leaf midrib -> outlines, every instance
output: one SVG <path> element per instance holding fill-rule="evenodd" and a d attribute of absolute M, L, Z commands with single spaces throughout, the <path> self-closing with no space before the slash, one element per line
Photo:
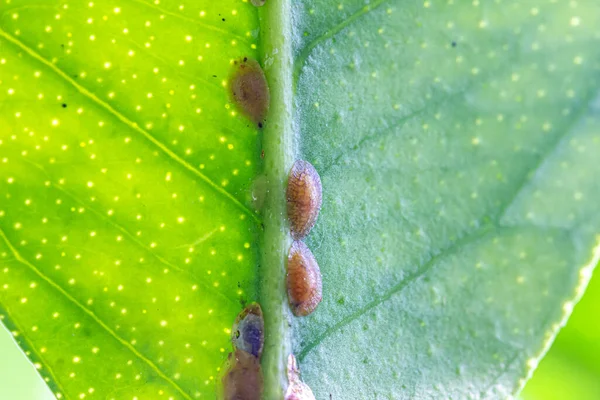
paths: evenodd
<path fill-rule="evenodd" d="M 259 298 L 265 316 L 265 342 L 262 361 L 264 380 L 264 398 L 271 399 L 281 398 L 287 385 L 286 367 L 287 358 L 291 351 L 291 335 L 289 325 L 291 314 L 288 306 L 285 285 L 285 277 L 287 254 L 291 241 L 286 216 L 285 188 L 288 173 L 296 157 L 297 152 L 294 146 L 293 103 L 293 61 L 291 43 L 291 0 L 268 1 L 259 10 L 261 38 L 261 59 L 270 92 L 270 108 L 263 134 L 264 170 L 267 180 L 267 196 L 263 210 L 264 228 L 261 234 L 260 247 L 262 255 L 261 260 Z"/>

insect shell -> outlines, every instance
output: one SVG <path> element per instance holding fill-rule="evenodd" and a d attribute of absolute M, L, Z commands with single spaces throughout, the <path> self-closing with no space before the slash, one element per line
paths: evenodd
<path fill-rule="evenodd" d="M 290 354 L 288 358 L 287 373 L 289 383 L 283 400 L 315 400 L 315 397 L 312 391 L 308 385 L 301 381 L 300 376 L 300 372 L 294 355 Z"/>
<path fill-rule="evenodd" d="M 224 369 L 224 374 L 221 380 L 222 384 L 221 392 L 219 398 L 225 400 L 261 400 L 263 391 L 263 377 L 259 360 L 258 358 L 247 352 L 238 349 L 229 354 L 226 367 Z"/>
<path fill-rule="evenodd" d="M 237 317 L 233 325 L 232 332 L 232 342 L 235 350 L 242 350 L 260 359 L 264 344 L 264 322 L 262 310 L 258 303 L 254 302 L 244 308 Z"/>
<path fill-rule="evenodd" d="M 297 160 L 292 167 L 289 173 L 287 191 L 286 195 L 287 199 L 287 207 L 288 217 L 290 224 L 291 235 L 296 240 L 303 238 L 307 235 L 314 225 L 318 216 L 322 202 L 322 187 L 319 175 L 313 166 L 305 160 Z"/>
<path fill-rule="evenodd" d="M 257 61 L 246 57 L 241 60 L 234 62 L 234 70 L 230 79 L 231 83 L 230 87 L 232 100 L 241 110 L 250 119 L 261 129 L 269 107 L 270 95 L 268 85 L 263 70 Z"/>
<path fill-rule="evenodd" d="M 299 316 L 304 316 L 308 315 L 314 311 L 322 299 L 322 282 L 320 270 L 316 260 L 308 247 L 302 241 L 294 241 L 289 251 L 286 280 L 289 304 L 294 315 Z"/>

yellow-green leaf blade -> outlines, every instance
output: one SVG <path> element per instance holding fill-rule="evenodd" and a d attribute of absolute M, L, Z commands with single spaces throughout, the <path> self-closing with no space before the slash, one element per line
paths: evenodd
<path fill-rule="evenodd" d="M 256 11 L 248 4 L 224 1 L 214 5 L 160 6 L 142 1 L 65 4 L 53 1 L 37 7 L 25 1 L 4 5 L 0 29 L 2 118 L 1 169 L 0 251 L 3 267 L 1 298 L 3 320 L 58 395 L 68 398 L 99 393 L 108 398 L 167 396 L 181 399 L 214 395 L 219 368 L 229 349 L 229 328 L 242 303 L 255 297 L 256 231 L 259 219 L 248 201 L 248 189 L 258 169 L 257 132 L 230 107 L 226 84 L 231 59 L 255 55 Z"/>

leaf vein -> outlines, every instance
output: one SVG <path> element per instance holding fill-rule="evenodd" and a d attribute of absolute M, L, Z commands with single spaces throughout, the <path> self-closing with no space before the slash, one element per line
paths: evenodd
<path fill-rule="evenodd" d="M 9 240 L 4 231 L 0 227 L 0 236 L 6 244 L 18 262 L 26 266 L 47 283 L 87 315 L 117 341 L 150 367 L 158 375 L 172 386 L 186 399 L 193 400 L 188 394 L 149 359 L 142 354 L 107 325 L 95 314 L 89 309 L 82 304 L 74 297 L 27 260 L 22 256 Z"/>
<path fill-rule="evenodd" d="M 350 323 L 359 318 L 367 312 L 385 302 L 408 286 L 411 282 L 417 279 L 428 271 L 432 267 L 434 262 L 444 255 L 465 244 L 471 240 L 475 239 L 484 231 L 489 229 L 489 225 L 484 225 L 466 236 L 452 244 L 431 259 L 415 272 L 406 279 L 398 283 L 390 289 L 383 295 L 378 297 L 363 307 L 347 316 L 326 330 L 307 345 L 299 352 L 298 357 L 300 361 L 314 348 L 318 345 L 326 338 Z M 498 225 L 503 217 L 519 195 L 527 186 L 531 182 L 530 175 L 540 170 L 550 155 L 558 148 L 573 126 L 577 124 L 590 106 L 597 96 L 596 89 L 589 92 L 584 101 L 579 112 L 572 118 L 563 131 L 556 135 L 552 142 L 540 155 L 538 160 L 527 172 L 523 174 L 524 178 L 517 186 L 510 197 L 506 200 L 505 205 L 496 214 L 494 220 Z"/>
<path fill-rule="evenodd" d="M 199 178 L 215 191 L 230 201 L 237 207 L 253 219 L 260 224 L 260 218 L 252 211 L 230 193 L 218 185 L 214 181 L 187 162 L 156 138 L 144 129 L 140 128 L 138 124 L 130 120 L 107 103 L 99 98 L 87 89 L 75 81 L 64 72 L 56 66 L 48 61 L 32 49 L 5 31 L 0 28 L 0 36 L 21 49 L 33 58 L 51 70 L 70 84 L 82 94 L 110 113 L 123 123 L 141 135 L 147 140 L 157 147 L 166 155 L 178 164 Z"/>
<path fill-rule="evenodd" d="M 365 15 L 381 6 L 390 0 L 375 0 L 372 4 L 368 4 L 335 26 L 327 30 L 327 31 L 311 41 L 302 51 L 297 58 L 295 62 L 295 66 L 293 74 L 293 81 L 295 87 L 299 78 L 301 71 L 309 56 L 316 46 L 322 42 L 335 36 L 341 31 Z"/>
<path fill-rule="evenodd" d="M 543 169 L 544 165 L 548 159 L 561 145 L 573 127 L 578 124 L 598 95 L 596 87 L 588 92 L 582 103 L 578 112 L 573 116 L 560 133 L 555 136 L 550 144 L 541 152 L 537 161 L 522 178 L 509 201 L 506 202 L 504 207 L 500 211 L 498 215 L 499 220 L 505 217 L 510 208 L 522 192 L 538 177 L 538 173 Z"/>
<path fill-rule="evenodd" d="M 416 271 L 395 285 L 382 295 L 376 298 L 363 307 L 348 315 L 316 337 L 315 339 L 300 350 L 297 357 L 301 361 L 305 358 L 307 354 L 325 339 L 357 319 L 364 315 L 371 310 L 392 298 L 396 294 L 401 292 L 413 282 L 424 275 L 433 268 L 437 261 L 464 246 L 482 239 L 490 232 L 494 230 L 488 225 L 484 225 L 460 239 L 452 243 L 432 257 L 425 263 L 420 266 Z"/>

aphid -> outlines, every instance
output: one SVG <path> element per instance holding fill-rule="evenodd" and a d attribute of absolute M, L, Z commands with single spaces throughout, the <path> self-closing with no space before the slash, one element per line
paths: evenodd
<path fill-rule="evenodd" d="M 301 160 L 297 160 L 292 167 L 289 174 L 287 190 L 287 204 L 288 218 L 290 222 L 290 228 L 292 237 L 296 240 L 303 238 L 307 235 L 314 225 L 319 213 L 322 202 L 322 187 L 320 178 L 314 167 L 306 161 Z"/>
<path fill-rule="evenodd" d="M 314 311 L 322 299 L 322 283 L 320 270 L 316 260 L 308 247 L 302 241 L 294 241 L 289 251 L 286 280 L 289 304 L 295 316 L 304 316 L 308 315 Z"/>
<path fill-rule="evenodd" d="M 265 75 L 261 67 L 257 61 L 245 57 L 243 60 L 235 62 L 235 69 L 231 78 L 231 93 L 232 99 L 247 117 L 249 117 L 261 129 L 269 108 L 270 94 Z"/>
<path fill-rule="evenodd" d="M 224 374 L 221 380 L 222 384 L 222 393 L 220 397 L 224 400 L 261 400 L 263 389 L 263 378 L 260 363 L 258 358 L 249 353 L 239 349 L 234 352 L 229 354 L 227 364 L 228 364 L 224 369 Z"/>
<path fill-rule="evenodd" d="M 255 6 L 260 7 L 264 5 L 266 1 L 267 0 L 251 0 L 251 3 Z"/>
<path fill-rule="evenodd" d="M 235 350 L 242 350 L 251 354 L 259 359 L 261 358 L 264 342 L 264 322 L 262 310 L 258 303 L 254 302 L 244 308 L 237 317 L 233 325 L 232 332 L 232 342 Z"/>
<path fill-rule="evenodd" d="M 300 372 L 294 355 L 290 354 L 288 358 L 287 373 L 289 383 L 283 400 L 315 400 L 315 397 L 312 391 L 308 385 L 301 381 L 300 376 Z"/>

